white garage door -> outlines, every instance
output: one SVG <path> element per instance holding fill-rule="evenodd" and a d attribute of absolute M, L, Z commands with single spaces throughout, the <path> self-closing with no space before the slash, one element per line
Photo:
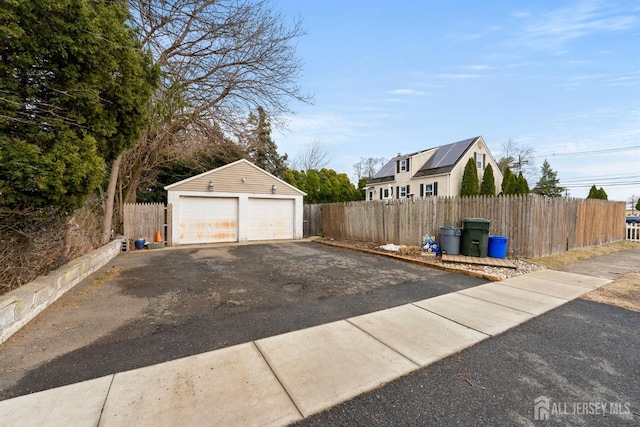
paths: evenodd
<path fill-rule="evenodd" d="M 218 242 L 234 242 L 238 240 L 238 198 L 231 198 L 185 197 L 180 197 L 179 244 L 213 243 Z"/>
<path fill-rule="evenodd" d="M 250 198 L 248 205 L 248 240 L 292 239 L 294 235 L 294 200 L 290 199 L 270 199 Z"/>

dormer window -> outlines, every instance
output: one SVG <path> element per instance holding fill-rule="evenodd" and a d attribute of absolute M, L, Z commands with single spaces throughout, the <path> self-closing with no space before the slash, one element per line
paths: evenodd
<path fill-rule="evenodd" d="M 406 159 L 401 159 L 396 161 L 396 173 L 407 172 L 410 170 L 410 158 L 404 158 Z"/>

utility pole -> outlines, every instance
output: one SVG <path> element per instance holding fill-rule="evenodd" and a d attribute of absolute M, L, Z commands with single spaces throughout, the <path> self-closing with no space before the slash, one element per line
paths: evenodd
<path fill-rule="evenodd" d="M 522 169 L 522 166 L 527 164 L 530 162 L 527 160 L 523 160 L 522 156 L 520 155 L 518 155 L 518 160 L 514 165 L 515 167 L 518 171 L 519 173 Z"/>

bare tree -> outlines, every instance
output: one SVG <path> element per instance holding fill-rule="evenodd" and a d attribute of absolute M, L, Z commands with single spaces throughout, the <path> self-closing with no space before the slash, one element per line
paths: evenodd
<path fill-rule="evenodd" d="M 173 145 L 182 143 L 205 129 L 215 127 L 227 135 L 232 135 L 236 127 L 252 109 L 262 105 L 273 123 L 278 124 L 278 118 L 289 111 L 288 102 L 294 100 L 309 102 L 311 97 L 303 94 L 297 84 L 303 66 L 295 54 L 294 40 L 305 34 L 298 19 L 287 25 L 282 14 L 271 9 L 267 0 L 129 0 L 132 26 L 138 31 L 144 48 L 150 51 L 162 73 L 161 84 L 151 104 L 152 118 L 137 147 L 122 155 L 120 171 L 112 171 L 111 180 L 120 178 L 124 201 L 134 203 L 138 186 L 154 169 L 163 152 Z M 110 184 L 108 198 L 113 196 L 116 186 Z"/>
<path fill-rule="evenodd" d="M 377 158 L 373 157 L 366 158 L 361 156 L 361 159 L 358 163 L 354 164 L 354 169 L 356 177 L 359 180 L 363 178 L 371 178 L 386 164 L 386 159 L 382 157 Z"/>
<path fill-rule="evenodd" d="M 320 141 L 316 140 L 313 142 L 305 145 L 297 155 L 290 165 L 292 169 L 307 171 L 310 170 L 319 170 L 327 166 L 330 161 L 330 157 L 327 150 Z"/>
<path fill-rule="evenodd" d="M 518 144 L 515 140 L 510 139 L 502 144 L 502 151 L 497 162 L 498 167 L 503 175 L 507 167 L 508 167 L 517 175 L 521 170 L 528 179 L 534 179 L 535 182 L 536 170 L 533 160 L 534 148 L 530 146 Z"/>

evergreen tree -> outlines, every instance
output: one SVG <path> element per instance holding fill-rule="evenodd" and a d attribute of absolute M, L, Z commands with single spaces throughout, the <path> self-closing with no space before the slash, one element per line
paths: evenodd
<path fill-rule="evenodd" d="M 598 197 L 596 198 L 603 200 L 608 200 L 608 196 L 603 188 L 602 187 L 597 190 Z"/>
<path fill-rule="evenodd" d="M 559 180 L 556 173 L 550 166 L 546 158 L 541 168 L 541 176 L 533 190 L 533 193 L 549 197 L 561 197 L 565 190 L 565 187 L 558 186 Z"/>
<path fill-rule="evenodd" d="M 257 110 L 259 115 L 251 113 L 248 120 L 251 128 L 251 134 L 248 143 L 248 152 L 251 159 L 254 164 L 272 174 L 278 177 L 282 177 L 286 169 L 287 154 L 280 156 L 277 151 L 277 146 L 271 137 L 271 126 L 266 113 L 263 108 L 259 106 Z"/>
<path fill-rule="evenodd" d="M 507 166 L 503 175 L 503 179 L 501 189 L 503 195 L 508 195 L 515 194 L 515 190 L 517 178 L 512 172 L 510 168 Z"/>
<path fill-rule="evenodd" d="M 639 197 L 636 203 L 635 208 L 635 209 L 639 211 L 640 211 L 640 199 Z"/>
<path fill-rule="evenodd" d="M 513 194 L 517 194 L 522 195 L 531 193 L 527 181 L 524 177 L 523 173 L 519 171 L 519 173 L 516 180 L 515 191 Z"/>
<path fill-rule="evenodd" d="M 306 203 L 327 203 L 353 201 L 363 200 L 363 196 L 360 190 L 353 185 L 345 173 L 338 174 L 335 170 L 323 168 L 320 170 L 311 169 L 306 171 L 299 171 L 288 169 L 283 173 L 283 180 L 308 194 L 303 201 Z"/>
<path fill-rule="evenodd" d="M 480 189 L 480 195 L 491 196 L 495 196 L 496 194 L 495 182 L 492 165 L 488 164 L 484 172 L 483 180 Z"/>
<path fill-rule="evenodd" d="M 147 121 L 146 106 L 157 80 L 157 74 L 148 56 L 143 55 L 134 33 L 126 24 L 128 17 L 127 3 L 123 0 L 105 1 L 76 0 L 34 0 L 3 2 L 0 7 L 0 94 L 4 102 L 0 102 L 0 180 L 1 208 L 15 209 L 53 207 L 65 215 L 80 205 L 87 195 L 91 194 L 104 179 L 105 164 L 111 162 L 136 141 Z"/>
<path fill-rule="evenodd" d="M 588 194 L 587 199 L 593 199 L 608 200 L 608 196 L 605 191 L 601 186 L 598 190 L 594 184 L 590 189 L 589 193 Z"/>
<path fill-rule="evenodd" d="M 460 196 L 475 196 L 479 194 L 479 182 L 477 169 L 476 164 L 473 158 L 469 158 L 464 170 L 463 175 L 461 186 Z"/>

